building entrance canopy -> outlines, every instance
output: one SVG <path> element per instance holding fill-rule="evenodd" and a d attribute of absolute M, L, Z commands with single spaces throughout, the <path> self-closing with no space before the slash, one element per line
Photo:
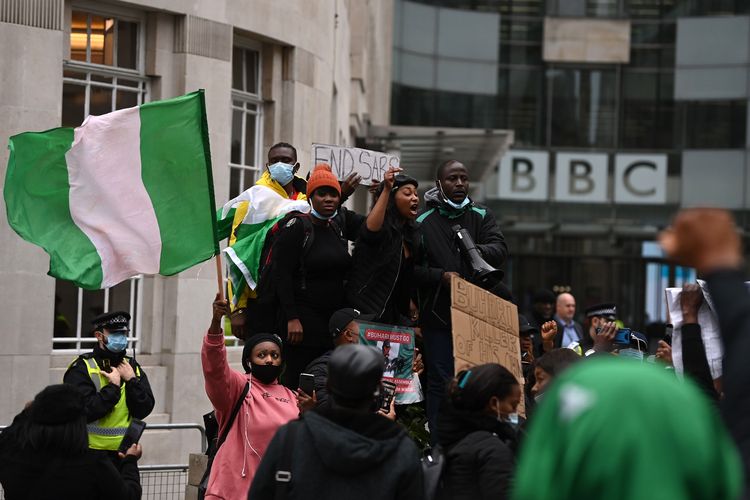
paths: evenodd
<path fill-rule="evenodd" d="M 499 164 L 501 158 L 513 142 L 513 131 L 507 130 L 405 126 L 369 126 L 366 137 L 358 139 L 358 146 L 366 149 L 383 151 L 398 155 L 404 172 L 418 180 L 422 186 L 428 186 L 434 181 L 435 169 L 442 162 L 451 159 L 459 160 L 469 169 L 473 181 L 477 182 L 486 178 Z"/>

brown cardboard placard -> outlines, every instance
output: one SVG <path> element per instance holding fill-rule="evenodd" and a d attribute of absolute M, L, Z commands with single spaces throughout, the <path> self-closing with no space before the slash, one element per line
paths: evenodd
<path fill-rule="evenodd" d="M 524 380 L 521 365 L 521 360 L 517 306 L 494 295 L 454 275 L 451 281 L 451 311 L 454 359 L 456 372 L 478 364 L 497 363 L 508 369 L 518 380 L 523 393 Z M 521 415 L 526 416 L 523 396 L 517 412 Z"/>

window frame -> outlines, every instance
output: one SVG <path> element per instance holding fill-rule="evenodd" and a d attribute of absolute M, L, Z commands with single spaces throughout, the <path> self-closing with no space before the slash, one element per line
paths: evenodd
<path fill-rule="evenodd" d="M 137 94 L 137 106 L 149 101 L 150 89 L 150 81 L 145 72 L 145 60 L 146 20 L 145 15 L 140 15 L 109 5 L 104 9 L 99 5 L 88 2 L 74 2 L 70 9 L 70 16 L 66 20 L 66 40 L 68 52 L 68 58 L 63 59 L 62 69 L 63 75 L 63 85 L 70 84 L 85 87 L 83 116 L 84 120 L 90 115 L 91 95 L 91 87 L 111 89 L 112 93 L 110 110 L 115 112 L 117 103 L 117 90 L 122 89 Z M 136 69 L 132 69 L 74 60 L 69 57 L 72 29 L 72 11 L 103 17 L 115 18 L 119 21 L 136 23 L 138 32 L 136 39 Z M 77 354 L 90 351 L 96 341 L 84 328 L 83 320 L 84 289 L 77 287 L 75 337 L 55 337 L 53 328 L 51 352 L 55 354 Z M 131 315 L 131 329 L 128 336 L 128 348 L 134 348 L 139 354 L 142 338 L 143 275 L 138 274 L 121 283 L 129 282 L 129 307 L 128 311 Z M 103 289 L 104 295 L 103 308 L 105 312 L 109 312 L 111 287 Z M 118 84 L 118 78 L 138 82 L 137 87 Z M 112 77 L 112 83 L 93 81 L 92 76 Z M 64 76 L 66 72 L 76 72 L 85 75 L 85 79 Z M 75 347 L 55 348 L 60 344 L 67 345 L 75 343 Z M 87 56 L 90 52 L 90 37 L 86 47 Z M 90 22 L 87 21 L 87 33 L 91 34 Z"/>
<path fill-rule="evenodd" d="M 234 58 L 234 49 L 239 49 L 243 51 L 251 50 L 258 53 L 257 66 L 257 76 L 256 87 L 259 93 L 253 93 L 231 87 L 230 106 L 230 158 L 228 165 L 230 172 L 229 193 L 231 199 L 241 193 L 246 185 L 246 176 L 251 174 L 252 178 L 251 184 L 257 180 L 262 172 L 264 165 L 262 152 L 263 138 L 263 132 L 264 102 L 262 98 L 262 48 L 260 43 L 243 39 L 235 39 L 232 52 Z M 247 121 L 247 116 L 253 116 L 256 124 L 255 135 L 255 152 L 254 165 L 243 164 L 247 145 L 245 141 Z M 231 151 L 231 138 L 235 111 L 242 113 L 240 152 L 239 155 L 241 163 L 232 162 Z M 234 171 L 239 171 L 239 193 L 232 193 L 232 175 Z M 242 69 L 243 86 L 246 87 L 246 60 L 243 56 Z M 257 107 L 255 111 L 248 109 L 248 105 Z"/>

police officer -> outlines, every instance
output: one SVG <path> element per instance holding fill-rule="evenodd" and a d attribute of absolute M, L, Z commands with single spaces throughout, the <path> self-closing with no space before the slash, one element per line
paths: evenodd
<path fill-rule="evenodd" d="M 153 394 L 146 375 L 136 361 L 126 356 L 130 316 L 127 312 L 117 311 L 98 315 L 92 322 L 98 343 L 91 352 L 81 355 L 72 362 L 64 375 L 63 382 L 77 387 L 84 397 L 88 425 L 89 447 L 97 450 L 116 451 L 133 417 L 143 419 L 151 413 L 155 403 Z"/>

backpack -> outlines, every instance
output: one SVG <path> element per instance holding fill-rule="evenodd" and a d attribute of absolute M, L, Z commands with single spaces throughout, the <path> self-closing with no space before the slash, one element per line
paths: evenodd
<path fill-rule="evenodd" d="M 304 261 L 314 241 L 313 223 L 310 214 L 295 211 L 288 214 L 274 224 L 267 234 L 261 253 L 259 266 L 257 292 L 258 298 L 264 305 L 276 302 L 276 293 L 275 286 L 273 249 L 279 235 L 285 228 L 290 227 L 298 221 L 302 223 L 304 232 L 300 262 L 299 283 L 301 291 L 306 289 L 306 271 Z M 330 225 L 345 245 L 346 240 L 341 229 L 345 220 L 345 212 L 341 211 L 338 215 L 329 221 Z"/>
<path fill-rule="evenodd" d="M 442 475 L 445 469 L 446 458 L 442 448 L 438 445 L 433 448 L 429 448 L 425 450 L 421 459 L 421 465 L 423 474 L 425 495 L 423 496 L 427 500 L 433 500 L 437 497 L 437 493 L 441 486 L 442 480 Z"/>
<path fill-rule="evenodd" d="M 219 437 L 219 429 L 218 422 L 215 415 L 215 409 L 203 416 L 208 446 L 206 453 L 208 460 L 207 466 L 199 484 L 198 491 L 198 499 L 203 500 L 206 492 L 214 459 L 218 450 L 225 440 L 248 393 L 250 388 L 249 380 L 246 384 L 240 397 L 235 404 L 223 431 Z"/>

